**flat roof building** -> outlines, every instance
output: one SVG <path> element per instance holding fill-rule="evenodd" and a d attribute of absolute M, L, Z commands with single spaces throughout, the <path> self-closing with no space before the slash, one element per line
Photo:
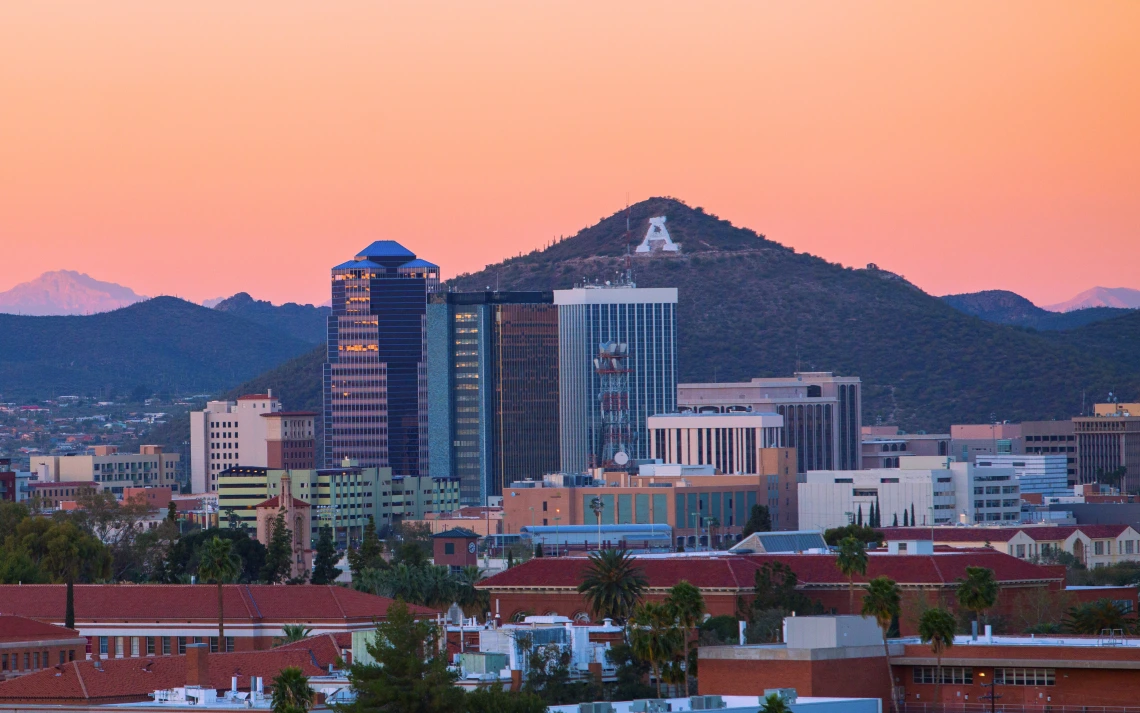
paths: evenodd
<path fill-rule="evenodd" d="M 240 466 L 270 468 L 268 438 L 271 421 L 263 416 L 284 411 L 281 402 L 275 398 L 271 389 L 268 393 L 243 395 L 235 401 L 209 401 L 204 410 L 190 412 L 190 425 L 191 493 L 213 493 L 218 491 L 218 480 L 221 473 L 231 467 Z"/>
<path fill-rule="evenodd" d="M 39 484 L 54 483 L 95 483 L 99 491 L 109 491 L 120 497 L 125 488 L 159 486 L 178 488 L 177 472 L 180 458 L 178 453 L 165 453 L 161 445 L 142 445 L 138 454 L 119 453 L 117 445 L 94 446 L 91 454 L 55 456 L 31 456 L 29 468 Z"/>

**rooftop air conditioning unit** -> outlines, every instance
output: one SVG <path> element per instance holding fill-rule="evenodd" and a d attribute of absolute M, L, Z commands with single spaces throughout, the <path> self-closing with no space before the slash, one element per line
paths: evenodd
<path fill-rule="evenodd" d="M 714 710 L 726 707 L 722 697 L 718 695 L 707 695 L 703 696 L 694 696 L 690 698 L 690 706 L 692 711 L 701 710 Z"/>
<path fill-rule="evenodd" d="M 631 713 L 667 713 L 671 711 L 671 705 L 665 699 L 644 699 L 642 700 L 636 700 L 631 703 L 630 710 Z"/>
<path fill-rule="evenodd" d="M 614 708 L 609 702 L 595 702 L 593 703 L 585 703 L 579 704 L 578 709 L 579 713 L 614 713 Z"/>

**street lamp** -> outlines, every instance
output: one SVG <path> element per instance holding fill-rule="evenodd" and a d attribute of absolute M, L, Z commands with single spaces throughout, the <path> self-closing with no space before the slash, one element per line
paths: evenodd
<path fill-rule="evenodd" d="M 1002 695 L 996 693 L 996 674 L 994 680 L 987 684 L 982 682 L 980 686 L 984 688 L 990 688 L 990 693 L 979 696 L 979 700 L 989 700 L 991 703 L 990 709 L 991 713 L 996 712 L 996 700 L 1002 697 Z M 986 674 L 983 672 L 979 672 L 979 677 L 984 678 Z"/>

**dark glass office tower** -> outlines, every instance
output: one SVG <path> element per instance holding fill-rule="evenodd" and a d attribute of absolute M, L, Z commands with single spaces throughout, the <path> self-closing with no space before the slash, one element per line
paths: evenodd
<path fill-rule="evenodd" d="M 551 292 L 476 292 L 431 294 L 428 307 L 428 344 L 429 438 L 431 453 L 431 476 L 459 478 L 462 505 L 485 505 L 487 497 L 501 495 L 505 483 L 558 471 L 560 458 L 559 425 L 558 313 Z"/>
<path fill-rule="evenodd" d="M 324 370 L 324 440 L 327 465 L 336 466 L 345 458 L 356 459 L 361 467 L 391 467 L 395 476 L 418 476 L 426 473 L 427 437 L 426 402 L 425 324 L 427 295 L 439 286 L 439 267 L 421 259 L 394 241 L 376 241 L 350 261 L 332 268 L 332 314 L 328 320 L 328 355 Z"/>

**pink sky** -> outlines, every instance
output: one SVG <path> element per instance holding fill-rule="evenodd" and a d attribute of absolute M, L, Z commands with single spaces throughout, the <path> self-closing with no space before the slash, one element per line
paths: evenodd
<path fill-rule="evenodd" d="M 576 230 L 651 194 L 676 196 L 786 244 L 850 266 L 876 262 L 936 294 L 1005 287 L 1046 305 L 1095 285 L 1140 286 L 1140 2 L 920 2 L 557 2 L 391 3 L 372 0 L 260 3 L 38 0 L 0 3 L 0 290 L 52 269 L 77 269 L 146 294 L 175 294 L 196 300 L 246 291 L 262 299 L 320 302 L 328 299 L 328 269 L 376 238 L 396 239 L 454 276 Z"/>

